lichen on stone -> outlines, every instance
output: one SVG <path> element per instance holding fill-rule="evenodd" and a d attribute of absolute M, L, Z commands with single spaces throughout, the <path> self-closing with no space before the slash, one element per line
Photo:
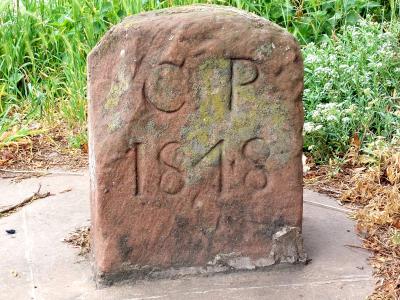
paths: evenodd
<path fill-rule="evenodd" d="M 255 58 L 259 60 L 262 60 L 271 55 L 276 46 L 272 42 L 268 42 L 258 47 L 257 51 L 256 49 L 256 54 Z"/>
<path fill-rule="evenodd" d="M 197 84 L 193 93 L 196 97 L 197 110 L 189 116 L 187 124 L 181 129 L 182 150 L 185 160 L 184 165 L 189 177 L 189 182 L 201 179 L 201 170 L 208 166 L 219 164 L 221 148 L 213 148 L 222 140 L 225 148 L 233 148 L 240 149 L 247 140 L 258 137 L 268 135 L 266 143 L 271 143 L 271 159 L 276 162 L 275 167 L 280 167 L 290 159 L 285 150 L 287 146 L 286 140 L 290 140 L 290 130 L 283 126 L 288 117 L 285 105 L 270 99 L 269 93 L 265 86 L 253 82 L 256 76 L 246 69 L 255 62 L 244 62 L 231 60 L 223 58 L 215 58 L 206 60 L 199 66 L 195 76 Z M 232 68 L 232 63 L 240 63 L 239 67 Z M 239 70 L 238 74 L 232 74 L 232 70 Z M 202 167 L 197 166 L 198 161 L 202 161 Z M 241 80 L 234 76 L 244 76 Z M 244 85 L 240 84 L 242 82 L 249 83 Z"/>
<path fill-rule="evenodd" d="M 117 107 L 119 103 L 122 96 L 128 91 L 130 82 L 129 77 L 129 72 L 128 67 L 125 62 L 123 54 L 117 67 L 116 78 L 112 81 L 109 93 L 107 94 L 104 105 L 105 110 L 109 111 Z M 125 52 L 120 52 L 123 53 Z"/>
<path fill-rule="evenodd" d="M 110 132 L 113 132 L 121 128 L 122 126 L 122 120 L 119 114 L 117 112 L 113 117 L 110 123 L 108 124 L 108 128 Z"/>

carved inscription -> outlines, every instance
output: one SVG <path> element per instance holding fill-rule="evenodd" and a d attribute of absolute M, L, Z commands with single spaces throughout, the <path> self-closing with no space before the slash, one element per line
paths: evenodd
<path fill-rule="evenodd" d="M 256 67 L 253 62 L 246 60 L 239 59 L 241 60 L 233 60 L 232 63 L 232 72 L 231 70 L 232 76 L 231 82 L 230 105 L 230 110 L 235 109 L 235 103 L 238 96 L 235 87 L 238 86 L 244 86 L 253 83 L 257 79 L 258 75 L 258 71 Z"/>
<path fill-rule="evenodd" d="M 155 67 L 148 80 L 148 83 L 144 83 L 144 96 L 147 101 L 160 111 L 167 113 L 172 113 L 180 110 L 185 102 L 185 96 L 187 93 L 183 87 L 182 83 L 185 79 L 185 75 L 180 67 L 173 64 L 165 63 Z"/>
<path fill-rule="evenodd" d="M 236 104 L 240 87 L 251 84 L 258 79 L 258 69 L 253 61 L 246 59 L 220 59 L 215 61 L 205 63 L 202 70 L 206 77 L 213 78 L 208 89 L 201 88 L 200 99 L 206 99 L 218 94 L 223 99 L 225 110 L 229 113 L 237 109 Z M 163 62 L 155 67 L 143 87 L 143 97 L 157 110 L 168 114 L 178 112 L 185 104 L 188 93 L 182 86 L 188 86 L 182 84 L 187 78 L 184 72 L 184 60 L 180 65 L 169 62 Z M 182 166 L 183 160 L 179 142 L 171 141 L 163 145 L 158 152 L 158 157 L 161 175 L 158 184 L 161 191 L 171 195 L 177 194 L 183 190 L 187 180 L 185 170 Z M 262 138 L 254 137 L 244 142 L 241 149 L 240 158 L 246 161 L 246 165 L 252 167 L 244 174 L 240 174 L 240 181 L 253 190 L 261 190 L 267 186 L 267 175 L 265 170 L 266 160 L 270 154 L 269 147 Z M 206 158 L 214 157 L 217 164 L 218 172 L 217 185 L 218 193 L 222 193 L 229 185 L 224 182 L 226 176 L 225 171 L 235 172 L 235 161 L 231 161 L 228 169 L 224 169 L 224 138 L 220 140 L 192 161 L 192 167 L 201 167 L 202 163 Z M 135 195 L 139 195 L 141 190 L 140 183 L 139 156 L 140 144 L 135 144 L 135 162 L 136 186 Z"/>
<path fill-rule="evenodd" d="M 223 188 L 223 142 L 225 141 L 221 140 L 213 146 L 205 155 L 196 161 L 194 165 L 198 165 L 204 158 L 214 151 L 218 151 L 218 168 L 219 172 L 218 177 L 218 191 L 219 193 L 222 192 Z"/>
<path fill-rule="evenodd" d="M 185 97 L 188 93 L 183 83 L 187 81 L 187 76 L 183 71 L 183 64 L 175 64 L 168 62 L 165 62 L 155 67 L 149 77 L 148 81 L 144 83 L 143 90 L 144 98 L 158 110 L 167 113 L 173 113 L 179 111 L 186 102 Z M 226 78 L 229 85 L 229 92 L 227 96 L 228 101 L 227 106 L 229 110 L 233 109 L 236 96 L 235 87 L 247 85 L 253 83 L 258 77 L 258 71 L 256 66 L 252 61 L 244 59 L 221 59 L 221 63 L 217 66 L 211 66 L 214 73 L 220 73 L 215 76 L 221 80 Z M 217 82 L 216 86 L 210 88 L 218 90 L 220 86 L 224 86 L 225 82 Z"/>
<path fill-rule="evenodd" d="M 158 158 L 163 169 L 159 182 L 159 188 L 164 192 L 171 195 L 178 194 L 185 186 L 185 173 L 182 167 L 183 158 L 182 153 L 179 148 L 180 144 L 177 142 L 169 142 L 162 146 L 158 154 Z M 241 159 L 245 160 L 253 166 L 246 174 L 242 175 L 242 180 L 246 186 L 255 190 L 261 190 L 267 186 L 267 176 L 265 168 L 266 161 L 270 154 L 269 148 L 265 141 L 261 138 L 256 137 L 248 140 L 243 144 L 241 155 Z M 194 166 L 198 165 L 208 156 L 217 150 L 218 156 L 218 192 L 223 193 L 225 186 L 224 179 L 224 141 L 221 140 L 211 148 L 206 154 L 195 161 Z M 140 185 L 141 178 L 140 167 L 140 145 L 139 143 L 134 146 L 135 156 L 135 191 L 135 195 L 140 195 L 141 189 Z M 229 170 L 234 173 L 234 168 L 235 162 L 233 161 Z"/>
<path fill-rule="evenodd" d="M 265 173 L 264 168 L 266 161 L 270 154 L 270 151 L 268 146 L 263 139 L 259 138 L 254 138 L 247 141 L 244 145 L 242 149 L 242 153 L 245 158 L 253 164 L 254 169 L 250 170 L 245 176 L 245 185 L 254 189 L 263 189 L 267 184 L 267 177 Z"/>
<path fill-rule="evenodd" d="M 135 189 L 134 193 L 136 196 L 140 194 L 141 190 L 141 185 L 140 181 L 141 179 L 141 175 L 139 174 L 140 170 L 140 165 L 139 167 L 140 160 L 141 144 L 139 143 L 135 143 L 133 148 L 134 154 L 134 161 L 135 183 Z"/>
<path fill-rule="evenodd" d="M 182 162 L 182 158 L 179 151 L 177 151 L 180 145 L 176 142 L 169 142 L 162 147 L 159 156 L 160 162 L 166 166 L 168 170 L 162 174 L 159 185 L 161 190 L 169 194 L 176 194 L 182 190 L 184 186 L 184 180 L 182 174 L 181 166 Z"/>

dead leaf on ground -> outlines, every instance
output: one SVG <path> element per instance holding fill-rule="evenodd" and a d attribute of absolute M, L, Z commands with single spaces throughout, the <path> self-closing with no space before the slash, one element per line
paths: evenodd
<path fill-rule="evenodd" d="M 85 226 L 78 228 L 73 232 L 68 235 L 63 241 L 71 245 L 75 248 L 79 248 L 79 255 L 85 255 L 89 253 L 90 251 L 90 227 L 89 226 Z"/>

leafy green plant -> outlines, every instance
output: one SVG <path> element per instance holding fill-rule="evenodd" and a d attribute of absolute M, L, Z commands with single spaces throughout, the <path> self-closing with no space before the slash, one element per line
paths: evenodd
<path fill-rule="evenodd" d="M 39 120 L 43 123 L 51 124 L 60 119 L 77 135 L 85 135 L 86 129 L 86 57 L 89 52 L 111 26 L 117 23 L 125 16 L 149 10 L 196 3 L 208 3 L 233 6 L 250 11 L 273 21 L 293 32 L 302 43 L 315 42 L 315 48 L 322 41 L 329 41 L 331 37 L 342 32 L 342 26 L 353 24 L 370 13 L 376 21 L 386 20 L 396 23 L 400 12 L 400 0 L 383 0 L 379 1 L 357 0 L 183 0 L 87 0 L 83 1 L 73 0 L 5 0 L 0 2 L 0 116 L 3 120 L 1 126 L 18 123 L 22 128 L 34 120 Z M 15 112 L 20 113 L 19 117 L 15 118 Z"/>
<path fill-rule="evenodd" d="M 88 138 L 86 132 L 82 132 L 78 133 L 69 137 L 68 141 L 71 147 L 74 148 L 80 148 L 86 144 L 86 146 L 88 142 Z"/>
<path fill-rule="evenodd" d="M 380 24 L 370 20 L 361 20 L 354 26 L 347 26 L 343 28 L 343 33 L 338 34 L 336 38 L 318 45 L 312 43 L 304 47 L 305 79 L 304 101 L 306 112 L 306 121 L 304 129 L 305 137 L 305 149 L 310 152 L 317 161 L 325 162 L 330 156 L 342 156 L 349 147 L 351 138 L 355 133 L 360 137 L 361 141 L 368 142 L 380 136 L 390 139 L 400 136 L 400 109 L 398 93 L 398 85 L 400 81 L 400 44 L 398 38 L 399 28 L 388 24 Z"/>

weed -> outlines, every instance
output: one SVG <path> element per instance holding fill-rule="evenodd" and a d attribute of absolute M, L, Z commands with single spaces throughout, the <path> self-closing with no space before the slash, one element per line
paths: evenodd
<path fill-rule="evenodd" d="M 370 13 L 378 21 L 385 20 L 395 22 L 398 18 L 400 10 L 400 0 L 378 1 L 359 0 L 355 1 L 343 0 L 338 1 L 292 0 L 137 0 L 108 1 L 102 0 L 79 1 L 75 0 L 15 0 L 0 1 L 0 89 L 0 133 L 17 124 L 22 128 L 28 128 L 31 120 L 40 120 L 47 128 L 62 119 L 69 129 L 78 136 L 86 135 L 86 57 L 88 53 L 112 25 L 120 22 L 123 17 L 144 11 L 194 3 L 209 3 L 233 6 L 256 13 L 277 23 L 294 33 L 303 44 L 312 41 L 318 44 L 342 32 L 341 26 L 353 24 Z M 85 138 L 71 138 L 73 144 L 84 142 Z M 308 81 L 314 80 L 311 73 L 307 72 Z M 385 109 L 380 106 L 372 109 Z"/>
<path fill-rule="evenodd" d="M 305 139 L 305 150 L 310 152 L 317 162 L 325 162 L 332 156 L 342 156 L 348 151 L 351 138 L 356 135 L 362 145 L 372 141 L 381 136 L 389 140 L 400 136 L 400 108 L 398 94 L 398 84 L 400 80 L 400 44 L 398 38 L 399 28 L 386 23 L 379 24 L 370 19 L 359 21 L 356 25 L 343 27 L 343 33 L 337 35 L 335 39 L 317 45 L 313 43 L 306 45 L 303 50 L 305 61 L 305 79 L 304 102 L 306 113 L 306 122 L 304 127 Z"/>

